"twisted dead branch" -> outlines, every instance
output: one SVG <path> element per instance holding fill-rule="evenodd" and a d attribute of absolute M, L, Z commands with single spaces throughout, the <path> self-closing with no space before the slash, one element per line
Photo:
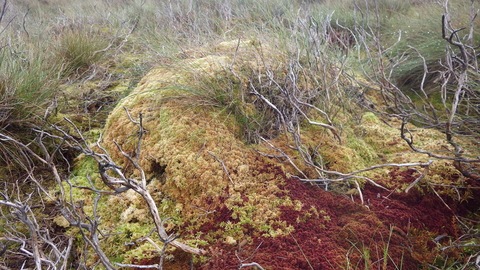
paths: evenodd
<path fill-rule="evenodd" d="M 301 104 L 305 108 L 319 110 L 324 114 L 324 112 L 313 105 L 305 106 L 306 102 L 301 102 L 295 93 L 299 92 L 298 88 L 294 86 L 295 91 L 290 91 L 281 86 L 271 75 L 269 78 L 280 91 L 289 98 L 286 99 L 287 103 L 299 113 L 287 115 L 272 102 L 262 95 L 252 86 L 252 93 L 256 95 L 277 113 L 285 132 L 286 137 L 292 136 L 294 145 L 289 147 L 294 149 L 299 153 L 303 163 L 317 172 L 318 177 L 313 179 L 309 179 L 306 173 L 301 170 L 299 165 L 294 162 L 295 159 L 288 155 L 278 147 L 268 140 L 259 135 L 259 139 L 280 155 L 257 152 L 268 157 L 280 159 L 284 159 L 303 177 L 297 177 L 301 182 L 322 183 L 327 191 L 330 183 L 335 182 L 353 180 L 359 193 L 360 198 L 363 204 L 363 197 L 358 183 L 355 179 L 365 180 L 377 187 L 387 190 L 387 189 L 370 178 L 358 174 L 385 167 L 412 167 L 420 174 L 405 190 L 406 193 L 421 180 L 425 177 L 429 167 L 434 161 L 433 160 L 423 163 L 385 164 L 376 165 L 349 173 L 344 173 L 324 169 L 322 165 L 316 164 L 312 159 L 312 154 L 307 151 L 301 140 L 301 131 L 298 127 L 302 119 L 307 121 L 307 124 L 321 126 L 329 129 L 336 138 L 341 142 L 341 138 L 335 127 L 331 124 L 325 124 L 310 120 L 307 114 L 300 106 Z M 288 79 L 292 80 L 292 84 L 296 86 L 296 77 L 291 75 Z M 421 167 L 424 168 L 423 173 L 413 167 Z"/>
<path fill-rule="evenodd" d="M 475 157 L 466 149 L 477 143 L 479 134 L 478 126 L 480 126 L 478 104 L 480 97 L 476 86 L 480 73 L 478 67 L 478 44 L 473 44 L 473 38 L 478 11 L 473 0 L 471 5 L 468 26 L 459 28 L 454 28 L 449 9 L 449 0 L 439 2 L 443 6 L 444 14 L 438 19 L 442 30 L 440 38 L 445 41 L 446 48 L 444 56 L 440 59 L 427 61 L 426 57 L 415 47 L 409 45 L 407 50 L 394 58 L 389 58 L 389 62 L 383 61 L 386 55 L 395 48 L 401 39 L 401 33 L 395 43 L 384 50 L 378 30 L 380 26 L 377 13 L 377 32 L 371 29 L 348 29 L 364 47 L 369 59 L 378 58 L 377 62 L 372 61 L 365 67 L 373 69 L 370 71 L 364 70 L 364 74 L 370 81 L 378 83 L 378 89 L 373 89 L 382 95 L 382 101 L 373 102 L 376 106 L 364 106 L 380 115 L 385 115 L 399 119 L 403 121 L 400 130 L 400 136 L 409 146 L 412 150 L 438 160 L 450 160 L 455 168 L 464 176 L 476 180 L 480 180 L 480 157 Z M 392 73 L 409 58 L 417 58 L 423 64 L 423 73 L 419 73 L 420 80 L 416 86 L 416 94 L 420 101 L 413 102 L 409 95 L 392 80 Z M 407 127 L 407 123 L 413 123 L 418 127 L 438 129 L 445 134 L 445 139 L 451 147 L 441 154 L 431 149 L 419 149 L 414 142 L 414 137 Z M 443 110 L 433 103 L 433 98 L 436 94 L 440 94 Z M 427 84 L 428 78 L 432 78 L 435 74 L 439 74 L 433 83 Z M 366 40 L 372 40 L 374 48 L 370 43 Z M 385 107 L 391 111 L 386 113 Z M 438 67 L 435 71 L 431 67 Z"/>
<path fill-rule="evenodd" d="M 115 142 L 117 149 L 140 174 L 140 180 L 128 178 L 107 152 L 101 145 L 101 138 L 96 142 L 95 149 L 90 146 L 78 128 L 70 120 L 66 119 L 76 134 L 72 135 L 57 126 L 53 127 L 60 136 L 39 130 L 34 130 L 39 134 L 34 142 L 41 154 L 34 151 L 31 144 L 26 144 L 4 133 L 0 133 L 0 143 L 7 144 L 18 149 L 23 155 L 16 160 L 24 169 L 28 179 L 35 183 L 38 192 L 56 204 L 57 211 L 67 220 L 70 226 L 78 227 L 82 238 L 93 250 L 94 254 L 106 269 L 112 270 L 117 269 L 105 253 L 100 245 L 101 239 L 107 237 L 100 229 L 101 217 L 98 212 L 99 199 L 103 196 L 123 193 L 131 189 L 140 195 L 147 205 L 159 239 L 164 244 L 162 248 L 157 247 L 162 255 L 156 268 L 161 269 L 167 245 L 171 245 L 193 254 L 200 255 L 205 255 L 207 251 L 191 247 L 177 240 L 178 236 L 167 234 L 164 227 L 165 220 L 161 220 L 156 203 L 147 189 L 147 183 L 144 171 L 139 164 L 142 136 L 146 131 L 143 127 L 141 114 L 138 121 L 134 121 L 129 112 L 125 109 L 129 119 L 139 127 L 136 151 L 136 156 L 132 157 L 123 151 L 119 144 Z M 13 209 L 7 217 L 2 213 L 7 223 L 5 229 L 7 233 L 3 240 L 20 244 L 19 255 L 33 260 L 36 269 L 68 269 L 68 263 L 73 245 L 73 239 L 63 240 L 55 240 L 49 235 L 50 231 L 37 222 L 36 215 L 32 210 L 31 203 L 31 194 L 24 200 L 14 200 L 5 192 L 0 192 L 0 205 Z M 57 156 L 64 158 L 60 152 L 68 148 L 76 150 L 92 158 L 97 162 L 100 176 L 103 182 L 110 190 L 101 190 L 96 187 L 88 175 L 89 186 L 77 186 L 71 183 L 70 179 L 59 172 L 55 164 Z M 58 190 L 58 197 L 53 196 L 36 177 L 35 171 L 37 162 L 49 169 L 57 184 Z M 90 215 L 86 215 L 81 201 L 74 201 L 72 191 L 75 187 L 88 190 L 94 194 L 93 211 Z M 16 220 L 25 225 L 28 235 L 21 234 L 15 225 Z M 53 150 L 45 145 L 45 138 L 50 139 L 55 145 Z M 64 189 L 64 183 L 70 186 L 68 195 Z M 11 253 L 4 244 L 2 253 Z M 83 256 L 87 257 L 89 250 L 85 248 Z M 145 239 L 150 242 L 155 243 L 149 238 Z M 122 263 L 116 266 L 123 267 Z"/>
<path fill-rule="evenodd" d="M 70 120 L 66 119 L 75 129 L 80 140 L 76 139 L 71 135 L 59 128 L 56 130 L 62 133 L 69 146 L 92 158 L 97 162 L 99 170 L 99 174 L 104 184 L 113 190 L 117 194 L 125 192 L 130 189 L 139 194 L 144 200 L 147 205 L 158 235 L 160 240 L 165 244 L 170 244 L 187 252 L 198 255 L 205 255 L 207 251 L 200 249 L 191 247 L 171 238 L 166 232 L 163 226 L 163 222 L 158 211 L 156 203 L 147 189 L 146 183 L 147 183 L 144 171 L 138 162 L 139 156 L 141 149 L 141 139 L 145 131 L 142 124 L 142 114 L 139 115 L 139 121 L 133 121 L 127 109 L 125 108 L 126 113 L 131 121 L 139 126 L 137 148 L 137 155 L 134 159 L 128 154 L 124 152 L 120 145 L 116 142 L 117 149 L 128 161 L 134 168 L 140 172 L 140 181 L 133 179 L 127 177 L 122 170 L 122 167 L 118 166 L 112 159 L 107 150 L 101 146 L 101 138 L 97 141 L 95 146 L 101 151 L 99 152 L 94 151 L 86 142 L 81 133 L 78 129 Z"/>
<path fill-rule="evenodd" d="M 260 270 L 264 270 L 264 268 L 259 264 L 255 262 L 247 263 L 243 263 L 250 260 L 263 243 L 264 242 L 261 242 L 252 253 L 250 256 L 245 259 L 241 259 L 237 251 L 235 251 L 235 255 L 239 261 L 240 263 L 240 264 L 237 269 L 241 269 L 245 267 L 255 267 L 259 269 Z"/>
<path fill-rule="evenodd" d="M 5 192 L 0 192 L 0 205 L 6 206 L 12 210 L 8 216 L 3 216 L 6 223 L 4 223 L 2 240 L 16 243 L 20 245 L 17 252 L 22 257 L 30 258 L 34 261 L 35 269 L 50 269 L 61 270 L 68 269 L 68 261 L 71 256 L 70 252 L 73 246 L 73 238 L 68 239 L 67 244 L 60 239 L 51 236 L 49 230 L 41 226 L 38 221 L 30 203 L 32 194 L 30 194 L 26 200 L 22 201 L 13 199 Z M 24 234 L 16 223 L 11 217 L 27 227 L 28 235 Z M 8 251 L 8 242 L 3 247 L 0 254 L 6 254 L 12 255 L 13 251 Z"/>

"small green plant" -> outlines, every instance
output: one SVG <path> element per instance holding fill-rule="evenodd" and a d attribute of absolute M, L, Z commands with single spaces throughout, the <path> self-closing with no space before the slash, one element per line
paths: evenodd
<path fill-rule="evenodd" d="M 56 49 L 57 54 L 63 61 L 65 67 L 64 69 L 65 75 L 74 74 L 79 74 L 85 71 L 100 60 L 104 53 L 104 49 L 107 49 L 108 43 L 105 36 L 99 32 L 81 27 L 80 28 L 68 29 L 63 30 L 59 37 L 58 46 Z"/>
<path fill-rule="evenodd" d="M 349 240 L 351 247 L 346 257 L 346 269 L 363 269 L 367 270 L 374 269 L 379 269 L 383 270 L 392 269 L 399 270 L 403 269 L 403 255 L 399 258 L 391 255 L 390 243 L 391 243 L 394 232 L 394 227 L 390 225 L 390 229 L 386 240 L 383 235 L 377 231 L 374 232 L 370 241 L 366 242 L 359 239 L 353 240 Z"/>
<path fill-rule="evenodd" d="M 1 114 L 0 121 L 0 127 L 15 123 L 27 122 L 34 119 L 34 116 L 44 112 L 42 108 L 56 92 L 56 82 L 52 78 L 61 70 L 59 62 L 51 61 L 50 55 L 44 52 L 35 52 L 31 49 L 40 44 L 31 44 L 33 45 L 8 46 L 0 49 L 0 110 Z"/>

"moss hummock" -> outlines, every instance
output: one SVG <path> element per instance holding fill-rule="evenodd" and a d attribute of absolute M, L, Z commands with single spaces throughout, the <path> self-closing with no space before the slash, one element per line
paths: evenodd
<path fill-rule="evenodd" d="M 137 149 L 138 126 L 129 119 L 125 110 L 137 121 L 141 115 L 145 133 L 142 138 L 139 164 L 146 171 L 148 188 L 156 202 L 163 219 L 171 218 L 165 225 L 168 232 L 180 234 L 182 242 L 209 250 L 209 257 L 196 259 L 197 266 L 207 269 L 226 269 L 238 263 L 235 252 L 245 257 L 256 252 L 256 261 L 267 269 L 306 269 L 311 266 L 315 269 L 334 269 L 361 262 L 370 265 L 379 260 L 388 260 L 388 269 L 400 264 L 415 268 L 424 254 L 411 253 L 408 234 L 403 232 L 412 226 L 419 232 L 425 229 L 426 220 L 404 223 L 382 215 L 359 204 L 359 197 L 349 187 L 337 195 L 326 192 L 314 185 L 303 184 L 298 180 L 299 168 L 306 177 L 318 177 L 314 169 L 303 161 L 281 129 L 254 127 L 266 134 L 271 133 L 268 141 L 289 156 L 297 168 L 279 157 L 275 158 L 279 153 L 266 145 L 253 142 L 245 136 L 245 121 L 256 119 L 267 126 L 266 114 L 258 104 L 260 100 L 249 97 L 247 91 L 251 74 L 261 74 L 267 68 L 282 73 L 283 56 L 256 41 L 222 42 L 209 54 L 152 70 L 126 98 L 122 99 L 109 116 L 102 137 L 102 144 L 112 157 L 133 178 L 140 176 L 119 152 L 114 141 L 127 153 L 135 157 Z M 382 121 L 372 113 L 365 113 L 360 122 L 344 125 L 342 129 L 343 144 L 329 131 L 316 126 L 300 125 L 302 145 L 318 150 L 319 154 L 315 161 L 326 169 L 346 173 L 381 163 L 396 162 L 426 162 L 426 157 L 413 153 L 399 137 L 399 122 L 393 119 Z M 148 234 L 153 228 L 146 206 L 140 196 L 131 191 L 119 195 L 106 197 L 99 206 L 103 233 L 120 233 L 110 237 L 103 242 L 106 254 L 124 263 L 148 263 L 159 257 L 159 251 L 147 242 L 126 245 Z M 364 174 L 397 192 L 413 181 L 411 173 L 386 168 Z M 442 134 L 429 130 L 415 130 L 414 135 L 421 138 L 418 143 L 431 149 L 442 149 Z M 170 246 L 167 258 L 173 264 L 182 257 Z M 366 195 L 374 201 L 372 187 L 366 184 Z M 445 225 L 450 233 L 455 231 L 450 219 Z M 438 179 L 433 168 L 426 179 Z M 395 257 L 388 257 L 377 250 L 383 250 Z M 85 201 L 86 192 L 77 195 Z M 309 88 L 311 82 L 298 86 Z M 442 169 L 449 164 L 438 164 Z M 161 241 L 155 240 L 158 246 L 162 246 Z M 397 210 L 397 217 L 404 213 Z"/>

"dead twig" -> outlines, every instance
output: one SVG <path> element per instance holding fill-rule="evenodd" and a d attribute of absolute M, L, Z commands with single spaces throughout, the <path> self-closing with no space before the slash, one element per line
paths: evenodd
<path fill-rule="evenodd" d="M 223 161 L 221 160 L 214 154 L 209 151 L 207 151 L 207 153 L 213 156 L 217 162 L 219 162 L 222 166 L 223 170 L 225 174 L 228 178 L 232 184 L 234 187 L 235 185 L 231 177 L 230 178 L 230 173 L 229 173 L 227 168 Z"/>
<path fill-rule="evenodd" d="M 248 267 L 252 266 L 256 267 L 261 270 L 264 270 L 264 268 L 259 265 L 259 264 L 255 262 L 247 263 L 243 263 L 246 261 L 250 260 L 263 243 L 263 240 L 256 248 L 249 257 L 245 259 L 241 259 L 239 256 L 237 251 L 235 251 L 235 254 L 237 258 L 240 262 L 239 268 L 237 269 L 240 269 L 244 267 Z"/>

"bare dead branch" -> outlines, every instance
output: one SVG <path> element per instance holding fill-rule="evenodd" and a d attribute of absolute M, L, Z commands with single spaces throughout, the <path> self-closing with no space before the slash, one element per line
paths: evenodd
<path fill-rule="evenodd" d="M 14 209 L 11 213 L 20 223 L 25 225 L 28 232 L 28 237 L 18 230 L 17 226 L 10 226 L 10 229 L 5 228 L 12 236 L 19 235 L 19 237 L 14 237 L 15 241 L 24 245 L 21 249 L 22 254 L 33 259 L 37 269 L 67 269 L 60 265 L 66 265 L 70 255 L 69 250 L 71 243 L 65 248 L 61 248 L 66 243 L 59 239 L 53 239 L 50 235 L 49 230 L 39 224 L 35 214 L 31 209 L 30 202 L 33 195 L 28 193 L 24 200 L 18 199 L 14 200 L 9 197 L 7 193 L 9 189 L 5 187 L 5 192 L 0 192 L 0 196 L 4 199 L 0 200 L 0 204 L 7 206 Z M 47 165 L 52 171 L 60 184 L 61 179 L 49 155 L 39 135 L 38 140 L 41 151 L 44 151 L 45 159 L 38 155 L 34 155 L 29 151 L 29 155 Z M 36 184 L 36 190 L 40 193 L 40 197 L 47 196 L 53 201 L 54 199 L 45 188 L 40 181 L 36 179 L 34 172 L 35 167 L 32 165 L 23 166 L 27 174 L 27 178 Z M 0 134 L 1 138 L 24 150 L 30 147 L 4 134 Z M 5 225 L 9 225 L 8 221 Z"/>
<path fill-rule="evenodd" d="M 22 244 L 22 246 L 19 250 L 25 255 L 32 258 L 34 261 L 36 269 L 58 269 L 56 265 L 63 259 L 63 265 L 66 265 L 70 254 L 68 253 L 69 248 L 62 251 L 57 248 L 58 243 L 53 242 L 50 238 L 48 231 L 44 232 L 40 229 L 35 217 L 27 203 L 18 201 L 14 202 L 4 193 L 0 193 L 0 194 L 4 199 L 0 201 L 0 205 L 4 205 L 15 209 L 11 213 L 22 223 L 28 228 L 29 236 L 28 240 L 24 238 L 17 237 L 15 238 L 9 237 L 8 240 L 17 242 Z M 51 248 L 51 253 L 48 257 L 44 252 L 44 246 Z M 2 254 L 6 252 L 7 247 L 7 243 L 2 250 Z M 41 266 L 43 265 L 50 265 L 46 268 Z M 67 268 L 59 268 L 63 270 Z"/>
<path fill-rule="evenodd" d="M 110 260 L 104 252 L 100 246 L 99 232 L 100 218 L 97 213 L 97 209 L 99 201 L 102 196 L 98 195 L 94 198 L 93 219 L 87 216 L 85 217 L 88 221 L 90 226 L 86 227 L 88 228 L 89 235 L 86 235 L 81 229 L 80 231 L 84 240 L 94 249 L 95 253 L 99 258 L 103 265 L 109 270 L 117 270 L 110 261 Z M 82 228 L 86 228 L 80 223 L 78 219 L 76 222 Z M 71 223 L 71 225 L 75 225 L 75 223 Z"/>
<path fill-rule="evenodd" d="M 135 157 L 137 164 L 138 162 L 140 157 L 141 143 L 143 135 L 146 133 L 146 130 L 144 130 L 143 123 L 143 115 L 141 112 L 139 115 L 139 121 L 135 121 L 131 116 L 127 108 L 125 106 L 124 109 L 128 117 L 131 122 L 138 125 L 139 127 L 138 136 L 137 147 Z"/>
<path fill-rule="evenodd" d="M 323 112 L 323 111 L 312 105 L 307 103 L 301 102 L 294 95 L 295 102 L 291 101 L 291 103 L 303 117 L 307 120 L 309 124 L 323 127 L 329 129 L 339 141 L 340 144 L 342 144 L 342 140 L 337 130 L 333 125 L 329 124 L 321 123 L 316 121 L 312 121 L 299 107 L 296 103 L 302 104 L 315 109 L 321 112 Z"/>
<path fill-rule="evenodd" d="M 433 153 L 429 151 L 420 149 L 414 146 L 414 140 L 413 136 L 409 130 L 406 126 L 408 122 L 407 123 L 406 117 L 402 123 L 400 130 L 401 132 L 401 138 L 405 141 L 406 141 L 410 148 L 416 152 L 425 154 L 431 157 L 440 159 L 449 160 L 457 160 L 462 162 L 475 163 L 480 162 L 480 159 L 471 159 L 456 155 L 452 156 L 438 155 Z M 407 136 L 408 133 L 408 138 Z"/>
<path fill-rule="evenodd" d="M 356 174 L 360 173 L 376 169 L 386 167 L 411 167 L 416 166 L 427 167 L 431 165 L 434 161 L 432 160 L 427 161 L 429 162 L 423 163 L 400 163 L 402 164 L 391 163 L 376 165 L 372 166 L 368 168 L 352 172 L 353 173 L 347 174 L 350 175 Z"/>
<path fill-rule="evenodd" d="M 50 163 L 48 161 L 38 155 L 26 145 L 15 139 L 3 133 L 0 133 L 0 141 L 8 142 L 12 142 L 14 144 L 18 146 L 23 150 L 25 151 L 30 155 L 34 157 L 39 161 L 47 165 Z"/>
<path fill-rule="evenodd" d="M 81 139 L 80 141 L 75 140 L 71 135 L 67 135 L 66 132 L 61 131 L 64 135 L 73 140 L 75 149 L 79 150 L 86 155 L 95 159 L 99 166 L 99 173 L 103 182 L 117 193 L 122 193 L 129 189 L 131 189 L 142 196 L 142 197 L 147 204 L 150 214 L 156 227 L 156 230 L 160 239 L 164 243 L 168 243 L 187 252 L 198 255 L 205 255 L 206 251 L 196 248 L 191 247 L 175 240 L 170 241 L 170 236 L 166 233 L 155 202 L 151 195 L 146 188 L 146 179 L 143 170 L 136 160 L 123 151 L 123 150 L 119 144 L 115 142 L 117 148 L 122 154 L 135 168 L 141 172 L 141 183 L 140 183 L 133 179 L 126 177 L 121 167 L 117 165 L 111 158 L 106 150 L 100 146 L 100 142 L 97 140 L 97 146 L 104 152 L 103 154 L 97 153 L 91 149 L 89 147 L 80 132 L 71 121 L 67 121 L 73 125 Z M 138 135 L 140 139 L 144 132 L 141 119 L 140 121 L 133 121 L 138 125 L 140 125 Z M 109 175 L 109 172 L 113 172 L 115 176 Z M 137 149 L 141 149 L 140 148 L 137 144 Z"/>
<path fill-rule="evenodd" d="M 235 251 L 235 254 L 237 258 L 240 262 L 239 268 L 237 269 L 240 269 L 244 267 L 248 267 L 252 266 L 256 267 L 261 270 L 263 270 L 263 269 L 259 264 L 255 262 L 249 263 L 244 263 L 245 261 L 249 261 L 254 255 L 256 252 L 260 247 L 263 243 L 263 240 L 250 255 L 250 256 L 245 259 L 241 259 L 239 256 L 237 251 Z"/>
<path fill-rule="evenodd" d="M 300 170 L 297 166 L 292 160 L 289 156 L 280 149 L 276 147 L 270 142 L 264 138 L 260 136 L 259 136 L 262 141 L 263 141 L 269 146 L 278 152 L 282 154 L 280 157 L 287 159 L 287 161 L 301 174 L 304 178 L 308 178 L 307 177 L 302 170 Z"/>
<path fill-rule="evenodd" d="M 358 181 L 355 180 L 354 182 L 355 184 L 360 197 L 361 203 L 363 206 L 364 204 L 363 194 L 362 192 L 359 184 Z"/>
<path fill-rule="evenodd" d="M 413 182 L 405 189 L 405 193 L 408 193 L 410 189 L 414 186 L 427 175 L 429 170 L 429 166 L 428 165 L 426 166 L 421 166 L 425 168 L 424 169 L 423 173 L 420 173 L 420 176 L 415 179 L 414 182 Z M 417 171 L 418 173 L 418 170 Z"/>
<path fill-rule="evenodd" d="M 0 13 L 0 21 L 1 23 L 3 19 L 6 12 L 6 10 L 7 0 L 4 0 L 2 7 L 2 9 Z"/>
<path fill-rule="evenodd" d="M 30 9 L 29 7 L 23 17 L 22 22 L 22 27 L 23 29 L 27 35 L 27 37 L 31 37 L 30 36 L 27 30 L 26 31 L 25 21 L 26 23 L 26 18 L 30 10 Z"/>
<path fill-rule="evenodd" d="M 457 245 L 453 245 L 444 247 L 439 250 L 444 251 L 451 248 L 466 247 L 480 247 L 480 245 L 472 244 L 461 244 Z"/>
<path fill-rule="evenodd" d="M 0 35 L 7 29 L 10 24 L 16 17 L 16 15 L 12 17 L 7 23 L 1 31 L 0 29 Z M 4 9 L 3 8 L 2 13 L 6 10 Z M 2 18 L 4 14 L 1 14 Z M 4 3 L 6 3 L 6 0 L 5 1 Z"/>
<path fill-rule="evenodd" d="M 255 89 L 254 85 L 250 82 L 250 87 L 251 85 L 252 90 L 251 94 L 253 94 L 257 96 L 270 107 L 275 111 L 280 118 L 281 119 L 281 123 L 283 127 L 285 136 L 287 136 L 286 137 L 288 141 L 288 133 L 286 123 L 284 116 L 280 110 L 272 103 Z"/>
<path fill-rule="evenodd" d="M 2 250 L 0 252 L 0 256 L 2 256 L 7 251 L 8 247 L 8 242 L 4 244 Z"/>
<path fill-rule="evenodd" d="M 265 269 L 258 264 L 259 263 L 253 262 L 251 263 L 241 263 L 241 266 L 240 264 L 239 269 L 243 268 L 244 267 L 252 267 L 250 266 L 256 267 L 261 270 L 263 270 Z"/>
<path fill-rule="evenodd" d="M 227 168 L 223 161 L 221 160 L 214 154 L 209 151 L 207 151 L 207 153 L 213 156 L 217 162 L 219 162 L 222 166 L 223 170 L 225 174 L 228 178 L 232 184 L 234 187 L 235 185 L 231 177 L 230 178 L 230 173 L 229 173 Z"/>
<path fill-rule="evenodd" d="M 147 265 L 139 265 L 129 264 L 113 263 L 116 265 L 120 267 L 130 268 L 139 269 L 148 269 L 155 268 L 159 269 L 160 265 L 159 264 Z"/>

